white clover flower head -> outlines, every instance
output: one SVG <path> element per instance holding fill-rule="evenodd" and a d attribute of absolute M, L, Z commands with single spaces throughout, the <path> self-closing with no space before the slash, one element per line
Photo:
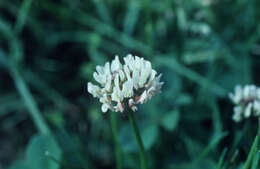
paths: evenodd
<path fill-rule="evenodd" d="M 260 88 L 255 86 L 256 85 L 246 85 L 243 87 L 239 85 L 237 85 L 234 90 L 234 93 L 230 93 L 229 96 L 232 101 L 235 105 L 234 110 L 233 119 L 235 122 L 239 122 L 243 120 L 244 118 L 248 118 L 253 115 L 255 116 L 259 116 L 260 114 Z"/>
<path fill-rule="evenodd" d="M 88 82 L 88 92 L 93 95 L 93 97 L 99 98 L 99 100 L 102 104 L 101 108 L 102 112 L 107 112 L 109 109 L 113 111 L 119 112 L 123 112 L 128 107 L 133 111 L 137 111 L 137 104 L 141 104 L 145 103 L 150 99 L 156 94 L 159 93 L 163 84 L 160 80 L 161 74 L 157 76 L 157 72 L 153 69 L 150 62 L 139 57 L 129 54 L 123 58 L 125 64 L 121 64 L 118 56 L 115 56 L 114 60 L 110 63 L 108 62 L 103 66 L 97 66 L 96 70 L 93 74 L 94 79 L 99 83 L 99 86 Z"/>

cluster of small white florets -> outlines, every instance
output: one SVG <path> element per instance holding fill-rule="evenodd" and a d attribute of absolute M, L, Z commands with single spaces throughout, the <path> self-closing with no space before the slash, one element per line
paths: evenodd
<path fill-rule="evenodd" d="M 100 84 L 100 86 L 94 85 L 89 82 L 88 85 L 88 92 L 92 94 L 94 98 L 97 97 L 102 104 L 101 108 L 102 112 L 107 112 L 109 108 L 110 110 L 118 112 L 118 111 L 123 112 L 126 107 L 127 106 L 134 111 L 138 110 L 137 109 L 136 104 L 143 104 L 148 100 L 154 95 L 159 92 L 164 82 L 160 82 L 161 74 L 157 76 L 157 72 L 153 69 L 150 62 L 143 59 L 137 56 L 133 56 L 130 54 L 123 58 L 124 60 L 124 65 L 121 64 L 118 56 L 115 56 L 115 59 L 111 63 L 107 62 L 104 66 L 97 66 L 96 71 L 93 75 L 94 79 Z"/>
<path fill-rule="evenodd" d="M 234 108 L 233 120 L 236 122 L 240 122 L 243 118 L 249 118 L 251 115 L 258 116 L 260 115 L 260 88 L 255 86 L 256 85 L 247 85 L 243 87 L 239 85 L 235 87 L 234 92 L 235 93 L 230 93 L 229 96 L 230 98 L 236 106 Z"/>

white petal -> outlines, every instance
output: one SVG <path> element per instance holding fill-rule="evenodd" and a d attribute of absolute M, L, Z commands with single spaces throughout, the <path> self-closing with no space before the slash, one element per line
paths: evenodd
<path fill-rule="evenodd" d="M 129 98 L 133 96 L 133 84 L 132 80 L 128 81 L 130 80 L 126 81 L 123 85 L 123 91 L 124 97 Z"/>
<path fill-rule="evenodd" d="M 110 63 L 108 62 L 107 61 L 104 67 L 104 74 L 107 75 L 111 75 L 110 67 Z"/>
<path fill-rule="evenodd" d="M 236 104 L 238 104 L 240 100 L 241 99 L 236 99 L 234 94 L 233 93 L 229 93 L 229 98 Z"/>
<path fill-rule="evenodd" d="M 124 58 L 125 65 L 129 66 L 129 70 L 133 71 L 135 69 L 134 66 L 135 61 L 133 56 L 130 54 L 129 54 L 125 57 Z"/>
<path fill-rule="evenodd" d="M 119 89 L 120 89 L 120 83 L 119 76 L 120 75 L 116 74 L 114 80 L 114 86 Z"/>
<path fill-rule="evenodd" d="M 229 96 L 232 101 L 236 104 L 239 104 L 243 98 L 243 90 L 241 86 L 239 85 L 238 85 L 235 87 L 234 94 L 230 93 Z"/>
<path fill-rule="evenodd" d="M 100 91 L 101 93 L 100 89 L 101 90 L 99 86 L 93 85 L 93 84 L 89 82 L 88 85 L 88 92 L 92 94 L 94 98 L 95 97 L 100 97 Z"/>
<path fill-rule="evenodd" d="M 260 100 L 260 88 L 257 88 L 256 93 L 256 98 Z"/>
<path fill-rule="evenodd" d="M 236 85 L 235 88 L 235 93 L 238 92 L 242 92 L 242 86 L 240 85 Z"/>
<path fill-rule="evenodd" d="M 256 97 L 256 91 L 257 87 L 255 85 L 251 85 L 250 88 L 249 95 L 253 97 Z"/>
<path fill-rule="evenodd" d="M 137 106 L 132 106 L 131 109 L 133 112 L 137 111 L 137 109 L 138 111 Z"/>
<path fill-rule="evenodd" d="M 142 104 L 146 102 L 147 100 L 147 94 L 146 89 L 141 95 L 137 102 Z"/>
<path fill-rule="evenodd" d="M 127 64 L 130 62 L 132 62 L 133 58 L 134 59 L 132 55 L 130 54 L 127 55 L 127 56 L 123 58 L 126 65 Z"/>
<path fill-rule="evenodd" d="M 113 93 L 112 91 L 111 97 L 112 101 L 119 102 L 120 102 L 121 99 L 119 95 L 118 91 L 116 87 L 114 87 L 113 89 Z"/>
<path fill-rule="evenodd" d="M 150 77 L 150 79 L 148 80 L 152 81 L 155 77 L 157 73 L 155 70 L 152 70 Z"/>
<path fill-rule="evenodd" d="M 147 92 L 149 97 L 149 98 L 157 93 L 159 93 L 163 84 L 165 83 L 161 82 L 160 83 L 160 79 L 162 75 L 161 73 L 160 75 L 154 78 L 152 82 L 151 82 Z"/>
<path fill-rule="evenodd" d="M 241 106 L 235 106 L 234 109 L 234 113 L 237 114 L 242 114 L 243 112 L 243 110 Z"/>
<path fill-rule="evenodd" d="M 112 61 L 111 66 L 111 71 L 114 72 L 119 71 L 122 67 L 122 66 L 119 60 L 118 56 L 115 56 L 115 59 Z"/>
<path fill-rule="evenodd" d="M 109 107 L 110 106 L 106 104 L 102 104 L 101 110 L 103 111 L 101 112 L 105 112 L 104 113 L 108 111 Z"/>
<path fill-rule="evenodd" d="M 250 117 L 251 113 L 252 109 L 251 111 L 252 107 L 252 103 L 250 103 L 246 106 L 244 115 L 246 118 Z"/>
<path fill-rule="evenodd" d="M 133 99 L 129 99 L 128 104 L 128 106 L 133 110 L 131 111 L 136 111 L 137 110 L 137 106 L 136 108 L 135 103 Z"/>
<path fill-rule="evenodd" d="M 120 102 L 123 101 L 124 97 L 123 93 L 118 87 L 114 86 L 113 89 L 112 96 L 111 94 L 111 99 L 116 102 Z"/>
<path fill-rule="evenodd" d="M 103 86 L 106 82 L 106 77 L 102 74 L 103 75 L 97 74 L 95 71 L 93 74 L 94 79 Z"/>
<path fill-rule="evenodd" d="M 242 120 L 242 116 L 239 114 L 233 114 L 233 115 L 232 119 L 236 122 L 240 122 Z"/>
<path fill-rule="evenodd" d="M 101 96 L 99 100 L 101 103 L 105 103 L 109 102 L 107 99 L 107 97 L 105 93 L 102 97 Z"/>
<path fill-rule="evenodd" d="M 248 98 L 250 94 L 250 86 L 248 85 L 247 84 L 244 88 L 243 94 L 244 98 Z"/>
<path fill-rule="evenodd" d="M 112 79 L 112 76 L 109 74 L 107 77 L 105 87 L 106 91 L 111 91 L 112 86 L 111 88 Z"/>
<path fill-rule="evenodd" d="M 145 83 L 147 82 L 148 78 L 150 75 L 152 70 L 151 65 L 151 63 L 147 61 L 148 62 L 145 62 L 140 73 L 141 73 L 139 81 L 139 85 L 141 88 L 144 87 Z"/>
<path fill-rule="evenodd" d="M 124 81 L 126 77 L 124 72 L 122 71 L 124 70 L 119 70 L 119 73 L 118 71 L 120 78 L 121 79 L 119 80 Z"/>
<path fill-rule="evenodd" d="M 134 70 L 133 73 L 133 78 L 132 76 L 133 84 L 134 88 L 137 90 L 139 88 L 138 81 L 139 83 L 140 73 L 138 70 Z"/>
<path fill-rule="evenodd" d="M 104 68 L 101 66 L 96 66 L 96 70 L 98 74 L 104 74 Z"/>
<path fill-rule="evenodd" d="M 135 70 L 140 70 L 142 65 L 142 59 L 137 56 L 135 56 L 135 63 L 134 65 L 135 67 L 134 66 Z"/>
<path fill-rule="evenodd" d="M 258 101 L 254 101 L 253 106 L 254 112 L 257 117 L 260 113 L 260 102 Z"/>

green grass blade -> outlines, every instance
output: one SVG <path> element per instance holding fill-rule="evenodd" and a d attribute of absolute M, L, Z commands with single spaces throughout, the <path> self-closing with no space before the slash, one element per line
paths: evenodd
<path fill-rule="evenodd" d="M 15 85 L 25 104 L 32 118 L 34 123 L 39 131 L 44 134 L 49 134 L 50 132 L 50 130 L 48 126 L 43 118 L 31 93 L 27 85 L 24 80 L 21 76 L 17 69 L 13 66 L 11 68 L 11 75 L 15 83 Z"/>
<path fill-rule="evenodd" d="M 196 159 L 195 163 L 205 158 L 210 152 L 216 148 L 216 147 L 225 136 L 227 136 L 227 133 L 225 132 L 218 134 L 214 137 L 213 138 L 206 148 L 205 148 L 199 156 L 198 159 Z"/>
<path fill-rule="evenodd" d="M 22 45 L 18 38 L 17 37 L 13 32 L 10 24 L 4 20 L 5 19 L 0 18 L 0 34 L 5 38 L 6 38 L 8 46 L 9 46 L 10 55 L 12 59 L 15 63 L 20 63 L 22 61 L 23 57 L 23 50 Z"/>
<path fill-rule="evenodd" d="M 31 6 L 33 0 L 24 0 L 22 4 L 18 13 L 16 22 L 14 30 L 17 33 L 19 33 L 23 28 L 26 22 L 27 17 Z"/>
<path fill-rule="evenodd" d="M 260 129 L 260 119 L 259 117 L 258 126 L 258 132 L 251 147 L 248 157 L 242 169 L 249 169 L 255 155 L 258 149 L 259 145 Z"/>
<path fill-rule="evenodd" d="M 98 15 L 100 16 L 102 20 L 109 24 L 112 24 L 112 20 L 109 12 L 105 4 L 105 1 L 96 0 L 92 0 L 92 1 L 96 7 Z"/>
<path fill-rule="evenodd" d="M 4 53 L 1 49 L 0 51 L 0 65 L 4 66 L 3 67 L 8 69 L 10 65 L 9 62 L 5 57 Z"/>
<path fill-rule="evenodd" d="M 258 151 L 255 156 L 252 164 L 252 169 L 257 169 L 259 164 L 260 151 Z"/>
<path fill-rule="evenodd" d="M 127 34 L 131 35 L 133 32 L 139 16 L 140 10 L 140 5 L 141 7 L 140 1 L 132 0 L 134 1 L 128 1 L 129 4 L 128 7 L 124 21 L 123 26 L 124 32 Z"/>
<path fill-rule="evenodd" d="M 224 162 L 224 159 L 227 153 L 227 148 L 225 148 L 222 152 L 217 165 L 217 169 L 221 169 Z"/>
<path fill-rule="evenodd" d="M 242 131 L 237 131 L 233 142 L 232 141 L 232 145 L 228 154 L 228 155 L 227 159 L 222 168 L 223 169 L 227 169 L 232 162 L 232 160 L 236 155 L 238 151 L 236 150 L 238 150 L 238 146 L 243 137 L 247 131 L 249 127 L 249 123 L 246 123 L 243 128 Z"/>
<path fill-rule="evenodd" d="M 12 31 L 10 25 L 0 18 L 0 32 L 4 34 L 7 39 L 9 43 L 10 53 L 10 58 L 7 57 L 3 52 L 0 56 L 0 61 L 7 63 L 9 72 L 14 81 L 17 90 L 21 96 L 33 120 L 37 128 L 41 133 L 48 134 L 50 133 L 50 130 L 48 126 L 44 120 L 31 93 L 24 80 L 17 69 L 18 65 L 19 64 L 21 60 L 23 55 L 23 51 L 21 46 L 20 43 L 15 35 Z"/>

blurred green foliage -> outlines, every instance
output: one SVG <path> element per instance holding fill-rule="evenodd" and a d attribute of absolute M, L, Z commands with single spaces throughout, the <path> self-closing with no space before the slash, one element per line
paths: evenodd
<path fill-rule="evenodd" d="M 260 69 L 260 25 L 260 1 L 256 0 L 174 0 L 153 0 L 131 0 L 127 1 L 117 0 L 14 0 L 10 1 L 2 0 L 0 4 L 0 144 L 0 168 L 20 169 L 25 168 L 64 169 L 115 168 L 115 161 L 111 129 L 109 122 L 109 113 L 102 115 L 99 103 L 88 94 L 86 87 L 87 81 L 92 81 L 92 74 L 97 64 L 103 64 L 117 54 L 121 57 L 129 53 L 143 57 L 152 62 L 153 67 L 163 74 L 164 87 L 161 93 L 146 104 L 141 106 L 136 114 L 147 154 L 149 168 L 186 169 L 238 168 L 243 166 L 256 133 L 256 122 L 253 118 L 251 123 L 236 124 L 231 121 L 232 105 L 226 95 L 237 84 L 260 83 L 258 73 Z M 119 140 L 123 153 L 123 168 L 139 168 L 138 148 L 127 119 L 127 114 L 118 113 L 117 117 L 119 132 Z M 253 161 L 253 168 L 257 169 L 259 158 L 259 151 Z"/>

